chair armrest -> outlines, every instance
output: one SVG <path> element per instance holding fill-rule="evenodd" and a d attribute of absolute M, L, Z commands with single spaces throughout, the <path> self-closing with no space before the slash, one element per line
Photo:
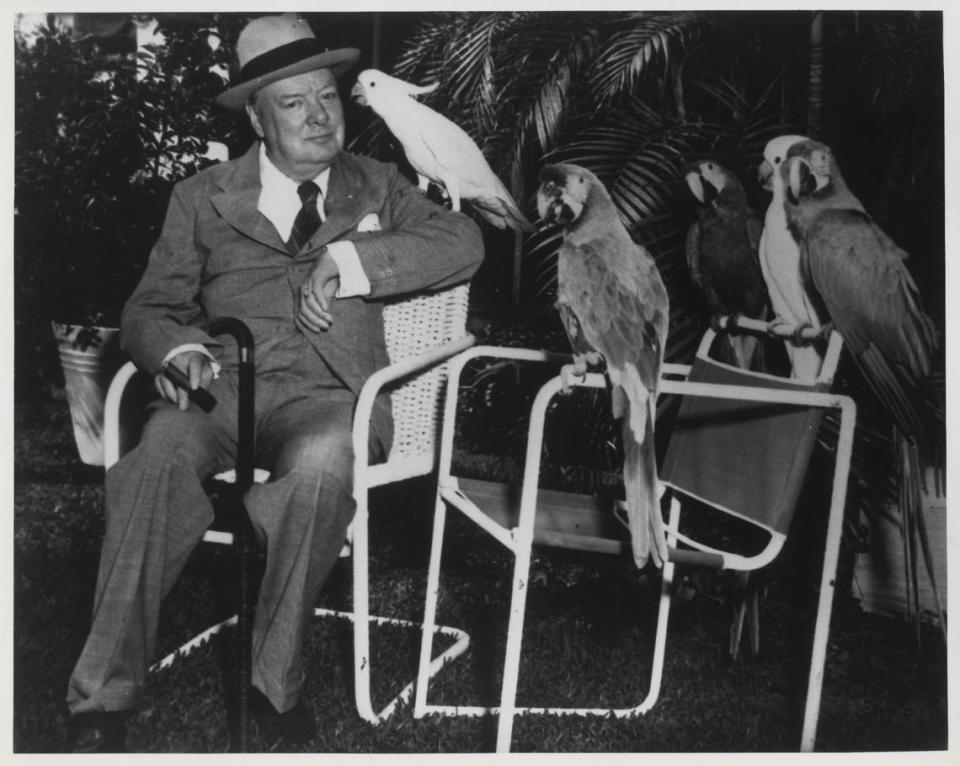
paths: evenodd
<path fill-rule="evenodd" d="M 106 397 L 104 407 L 104 427 L 103 431 L 104 449 L 104 468 L 109 468 L 119 459 L 120 441 L 120 408 L 126 387 L 129 382 L 137 373 L 138 369 L 132 361 L 127 361 L 115 374 L 111 381 Z"/>
<path fill-rule="evenodd" d="M 368 454 L 370 420 L 375 400 L 385 386 L 391 383 L 442 363 L 469 349 L 475 342 L 474 335 L 466 334 L 462 338 L 432 347 L 418 354 L 391 364 L 373 373 L 365 382 L 360 392 L 353 420 L 353 441 L 355 460 L 366 463 Z"/>

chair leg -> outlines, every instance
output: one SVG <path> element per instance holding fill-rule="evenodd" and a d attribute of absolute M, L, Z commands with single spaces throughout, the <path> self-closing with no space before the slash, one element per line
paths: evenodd
<path fill-rule="evenodd" d="M 760 646 L 759 623 L 759 600 L 760 586 L 753 580 L 747 595 L 747 610 L 746 617 L 751 651 L 754 656 L 758 656 Z"/>
<path fill-rule="evenodd" d="M 646 714 L 656 703 L 661 689 L 667 636 L 676 565 L 668 560 L 663 563 L 661 590 L 658 608 L 658 616 L 648 693 L 637 712 Z M 681 509 L 679 501 L 674 495 L 670 502 L 670 509 L 666 531 L 668 547 L 676 546 L 676 533 L 679 528 Z"/>
<path fill-rule="evenodd" d="M 737 573 L 737 580 L 738 584 L 736 593 L 734 597 L 735 602 L 733 622 L 730 631 L 730 642 L 729 651 L 732 659 L 738 659 L 743 638 L 743 628 L 747 627 L 747 636 L 751 653 L 755 657 L 759 652 L 759 620 L 758 607 L 759 587 L 755 577 L 750 571 Z"/>
<path fill-rule="evenodd" d="M 524 544 L 519 541 L 515 553 L 515 561 L 502 690 L 497 733 L 496 752 L 510 752 L 513 726 L 516 710 L 516 698 L 527 592 L 528 588 L 532 541 L 532 533 Z"/>
<path fill-rule="evenodd" d="M 378 718 L 373 708 L 370 693 L 369 581 L 368 558 L 369 554 L 368 501 L 366 489 L 355 493 L 357 506 L 353 522 L 353 593 L 354 673 L 355 699 L 358 712 L 363 719 L 371 723 L 378 723 Z"/>
<path fill-rule="evenodd" d="M 856 405 L 847 397 L 841 397 L 841 422 L 836 451 L 836 458 L 826 539 L 811 663 L 801 742 L 801 751 L 810 752 L 814 750 L 820 706 L 827 646 L 835 586 L 853 440 L 853 433 L 856 416 Z"/>
<path fill-rule="evenodd" d="M 440 567 L 442 558 L 442 550 L 447 510 L 446 503 L 440 496 L 438 487 L 436 499 L 426 591 L 422 635 L 414 707 L 414 716 L 419 719 L 425 715 L 426 704 L 430 674 L 430 667 L 433 650 L 433 638 L 435 630 L 439 588 Z"/>

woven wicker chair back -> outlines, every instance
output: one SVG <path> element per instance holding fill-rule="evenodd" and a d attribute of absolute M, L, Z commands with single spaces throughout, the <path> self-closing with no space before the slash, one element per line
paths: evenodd
<path fill-rule="evenodd" d="M 466 334 L 466 327 L 469 293 L 469 283 L 434 293 L 420 295 L 389 303 L 384 308 L 385 339 L 391 364 L 413 356 L 431 347 L 461 338 Z M 389 461 L 433 453 L 439 430 L 439 424 L 442 408 L 442 391 L 447 372 L 447 365 L 443 364 L 399 384 L 391 390 L 394 425 L 394 435 Z"/>

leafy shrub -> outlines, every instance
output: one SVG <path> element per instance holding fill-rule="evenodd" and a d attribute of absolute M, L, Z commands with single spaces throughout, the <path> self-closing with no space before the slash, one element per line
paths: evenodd
<path fill-rule="evenodd" d="M 32 40 L 18 33 L 15 39 L 15 197 L 14 242 L 18 390 L 34 394 L 41 381 L 56 377 L 50 328 L 51 320 L 84 325 L 117 325 L 121 308 L 144 270 L 149 251 L 159 232 L 172 184 L 210 162 L 204 157 L 211 139 L 235 144 L 241 127 L 233 116 L 216 114 L 211 104 L 225 83 L 213 68 L 229 58 L 228 45 L 211 46 L 224 22 L 212 15 L 161 18 L 158 28 L 165 43 L 135 53 L 123 52 L 94 38 L 74 39 L 69 31 L 53 26 L 43 27 Z M 230 16 L 225 26 L 237 25 L 243 19 Z"/>

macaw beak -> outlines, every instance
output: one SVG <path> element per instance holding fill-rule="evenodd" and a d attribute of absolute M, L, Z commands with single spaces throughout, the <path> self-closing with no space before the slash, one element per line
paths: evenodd
<path fill-rule="evenodd" d="M 765 159 L 758 168 L 757 177 L 758 182 L 762 188 L 768 191 L 772 191 L 773 166 Z"/>
<path fill-rule="evenodd" d="M 797 204 L 801 196 L 809 194 L 817 189 L 817 181 L 806 161 L 798 157 L 794 157 L 790 161 L 788 180 L 788 192 L 791 204 Z"/>
<path fill-rule="evenodd" d="M 685 180 L 693 196 L 702 204 L 705 202 L 705 191 L 702 177 L 699 172 L 692 171 L 685 174 Z"/>

